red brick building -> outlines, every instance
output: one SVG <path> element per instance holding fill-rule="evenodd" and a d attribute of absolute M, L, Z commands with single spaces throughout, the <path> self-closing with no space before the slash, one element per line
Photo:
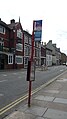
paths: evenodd
<path fill-rule="evenodd" d="M 9 58 L 11 54 L 11 60 L 14 60 L 12 59 L 13 53 L 12 55 L 9 51 L 9 45 L 10 39 L 9 41 L 10 37 L 10 31 L 11 31 L 7 24 L 2 21 L 1 20 L 0 18 L 0 69 L 6 69 L 6 67 L 9 67 Z"/>
<path fill-rule="evenodd" d="M 22 68 L 23 66 L 23 30 L 19 19 L 19 22 L 15 22 L 15 21 L 13 18 L 10 22 L 10 24 L 8 25 L 11 30 L 10 43 L 10 52 L 14 53 L 13 54 L 13 68 Z"/>
<path fill-rule="evenodd" d="M 20 22 L 20 20 L 19 18 L 19 22 L 15 22 L 15 20 L 14 19 L 10 20 L 10 24 L 7 24 L 0 19 L 0 69 L 16 69 L 23 68 L 27 67 L 28 63 L 28 59 L 29 59 L 31 55 L 32 39 L 32 35 L 27 31 L 23 30 L 22 26 Z M 38 42 L 34 42 L 34 57 L 36 61 L 36 65 L 39 66 L 41 65 L 41 43 L 37 41 Z"/>
<path fill-rule="evenodd" d="M 19 19 L 19 22 L 15 22 L 15 20 L 13 19 L 9 22 L 11 23 L 7 25 L 7 24 L 2 21 L 1 20 L 0 18 L 0 69 L 5 69 L 18 68 L 22 68 L 23 66 L 23 30 Z"/>

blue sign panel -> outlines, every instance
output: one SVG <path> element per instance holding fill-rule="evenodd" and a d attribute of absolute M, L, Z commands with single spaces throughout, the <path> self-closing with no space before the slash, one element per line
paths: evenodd
<path fill-rule="evenodd" d="M 42 20 L 37 20 L 36 23 L 36 27 L 40 27 L 38 26 L 42 27 Z"/>
<path fill-rule="evenodd" d="M 35 21 L 34 22 L 34 40 L 37 41 L 41 41 L 42 31 L 42 20 L 37 20 Z"/>
<path fill-rule="evenodd" d="M 42 32 L 43 31 L 38 31 L 34 32 L 34 38 L 41 38 Z"/>
<path fill-rule="evenodd" d="M 36 20 L 38 21 L 34 21 L 34 31 L 41 31 L 42 29 L 42 20 Z"/>

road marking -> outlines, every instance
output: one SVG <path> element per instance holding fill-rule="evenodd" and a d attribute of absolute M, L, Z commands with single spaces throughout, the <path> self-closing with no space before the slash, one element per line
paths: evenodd
<path fill-rule="evenodd" d="M 4 94 L 0 94 L 0 97 L 4 96 Z"/>
<path fill-rule="evenodd" d="M 60 72 L 64 71 L 62 70 L 64 69 L 60 70 Z"/>
<path fill-rule="evenodd" d="M 1 115 L 9 110 L 21 102 L 28 98 L 28 92 L 27 94 L 23 96 L 11 103 L 0 109 L 0 115 Z M 44 84 L 32 91 L 31 95 L 35 94 L 36 93 L 43 88 L 47 86 L 58 78 L 66 72 L 67 72 L 67 71 L 64 72 L 54 78 L 48 82 Z"/>
<path fill-rule="evenodd" d="M 1 80 L 0 82 L 4 82 L 9 80 Z"/>
<path fill-rule="evenodd" d="M 8 76 L 5 74 L 3 74 L 3 76 Z"/>
<path fill-rule="evenodd" d="M 7 111 L 21 102 L 28 98 L 28 95 L 27 94 L 23 96 L 11 103 L 1 109 L 0 110 L 0 115 L 1 115 Z"/>
<path fill-rule="evenodd" d="M 18 73 L 13 73 L 15 75 Z"/>

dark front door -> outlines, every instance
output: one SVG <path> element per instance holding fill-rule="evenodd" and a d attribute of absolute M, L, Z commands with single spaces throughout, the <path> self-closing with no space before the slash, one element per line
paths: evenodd
<path fill-rule="evenodd" d="M 1 59 L 1 69 L 4 69 L 4 59 Z"/>
<path fill-rule="evenodd" d="M 0 69 L 4 69 L 4 55 L 2 54 L 0 54 Z"/>

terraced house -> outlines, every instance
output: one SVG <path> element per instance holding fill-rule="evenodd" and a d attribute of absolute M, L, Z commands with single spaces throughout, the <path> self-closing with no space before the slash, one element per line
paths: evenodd
<path fill-rule="evenodd" d="M 31 54 L 32 40 L 32 36 L 29 32 L 28 34 L 28 31 L 23 30 L 22 26 L 20 22 L 20 17 L 18 22 L 14 22 L 16 21 L 14 19 L 10 20 L 10 24 L 7 24 L 0 19 L 0 69 L 8 69 L 23 68 L 27 67 L 28 62 L 28 58 L 29 59 Z M 36 65 L 39 66 L 41 63 L 41 57 L 40 59 L 41 53 L 41 43 L 39 42 L 34 42 L 34 57 L 36 61 Z"/>
<path fill-rule="evenodd" d="M 18 68 L 22 68 L 23 66 L 23 31 L 20 21 L 20 20 L 19 18 L 19 22 L 15 22 L 15 21 L 13 18 L 10 22 L 10 24 L 7 24 L 2 21 L 1 20 L 0 18 L 0 69 L 5 69 Z"/>
<path fill-rule="evenodd" d="M 0 18 L 0 69 L 5 69 L 11 66 L 9 65 L 12 64 L 13 64 L 13 55 L 10 51 L 10 34 L 11 30 L 8 26 L 7 24 L 2 21 L 1 20 Z"/>
<path fill-rule="evenodd" d="M 15 20 L 14 19 L 10 20 L 10 24 L 7 24 L 0 19 L 0 69 L 12 69 L 27 68 L 28 62 L 29 59 L 31 55 L 32 41 L 32 35 L 27 31 L 23 30 L 22 26 L 20 22 L 20 17 L 18 21 L 19 22 L 15 22 Z M 36 66 L 40 66 L 44 64 L 45 66 L 48 65 L 46 66 L 59 65 L 63 63 L 62 61 L 64 57 L 65 60 L 66 59 L 66 55 L 61 56 L 62 53 L 60 52 L 60 48 L 57 48 L 55 43 L 54 45 L 52 42 L 52 40 L 48 40 L 50 41 L 46 44 L 41 43 L 40 41 L 36 41 L 36 43 L 34 40 L 34 58 L 36 62 Z M 65 61 L 66 63 L 66 60 Z"/>
<path fill-rule="evenodd" d="M 15 22 L 15 21 L 13 18 L 10 22 L 10 24 L 8 24 L 8 26 L 11 30 L 10 39 L 10 52 L 13 53 L 13 66 L 11 67 L 16 68 L 22 68 L 23 66 L 23 31 L 22 26 L 20 22 L 20 18 L 19 17 L 19 22 Z"/>

